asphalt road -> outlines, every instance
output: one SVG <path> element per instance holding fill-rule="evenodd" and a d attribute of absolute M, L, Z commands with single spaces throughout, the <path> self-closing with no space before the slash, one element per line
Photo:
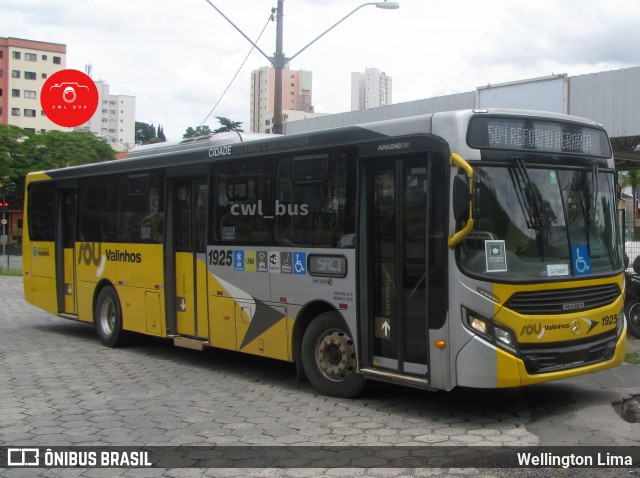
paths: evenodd
<path fill-rule="evenodd" d="M 626 421 L 616 411 L 624 401 L 640 395 L 640 365 L 625 365 L 610 371 L 522 389 L 504 390 L 457 389 L 451 392 L 429 392 L 377 383 L 368 384 L 362 396 L 352 400 L 329 398 L 316 394 L 308 383 L 296 383 L 292 364 L 218 350 L 194 351 L 174 347 L 170 342 L 142 337 L 134 346 L 112 350 L 99 344 L 93 327 L 58 318 L 24 303 L 20 277 L 0 277 L 0 444 L 4 446 L 181 446 L 185 445 L 290 446 L 430 446 L 434 445 L 483 446 L 640 446 L 640 424 Z M 515 470 L 348 468 L 326 468 L 304 469 L 139 469 L 135 470 L 93 469 L 52 469 L 45 476 L 445 476 L 543 476 L 546 470 Z M 562 470 L 562 476 L 631 476 L 635 469 L 608 475 L 599 470 Z M 1 476 L 36 476 L 45 470 L 11 469 L 0 469 Z"/>

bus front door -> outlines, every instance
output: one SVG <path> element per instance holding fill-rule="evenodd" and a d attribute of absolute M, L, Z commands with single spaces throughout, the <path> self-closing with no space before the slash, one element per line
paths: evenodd
<path fill-rule="evenodd" d="M 361 332 L 365 349 L 363 350 L 364 368 L 381 375 L 400 376 L 427 385 L 429 348 L 427 312 L 427 248 L 428 226 L 427 216 L 428 206 L 428 161 L 425 157 L 413 159 L 387 159 L 368 162 L 366 166 L 367 188 L 363 202 L 367 205 L 362 210 L 366 215 L 367 232 L 360 235 L 365 238 L 366 260 L 362 262 L 361 277 L 367 278 L 361 284 L 361 296 L 366 298 L 365 315 Z"/>
<path fill-rule="evenodd" d="M 175 333 L 180 336 L 203 341 L 209 337 L 207 316 L 206 249 L 206 237 L 208 186 L 206 178 L 178 179 L 173 183 L 172 213 L 175 281 Z"/>
<path fill-rule="evenodd" d="M 61 189 L 58 194 L 58 216 L 56 234 L 56 266 L 58 306 L 59 313 L 76 317 L 77 312 L 76 305 L 75 243 L 76 225 L 76 213 L 77 193 L 76 189 Z"/>

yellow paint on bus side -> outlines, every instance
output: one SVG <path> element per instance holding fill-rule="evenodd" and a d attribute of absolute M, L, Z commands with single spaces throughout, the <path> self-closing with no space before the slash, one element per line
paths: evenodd
<path fill-rule="evenodd" d="M 52 314 L 58 314 L 57 298 L 56 291 L 56 283 L 55 278 L 51 277 L 31 276 L 31 303 L 36 306 Z"/>
<path fill-rule="evenodd" d="M 256 315 L 257 307 L 255 301 L 249 294 L 236 290 L 236 296 L 240 292 L 244 297 L 233 297 L 233 290 L 227 290 L 214 274 L 209 274 L 208 283 L 210 342 L 212 346 L 232 350 L 239 350 L 243 352 L 283 360 L 291 360 L 290 332 L 294 321 L 286 315 L 286 307 L 278 305 L 264 305 L 273 309 L 275 314 L 280 313 L 282 317 L 250 340 L 243 346 L 248 333 L 253 333 L 250 329 L 253 320 L 260 320 Z"/>
<path fill-rule="evenodd" d="M 52 242 L 33 242 L 25 241 L 25 246 L 23 264 L 23 274 L 25 278 L 24 284 L 25 290 L 25 298 L 34 305 L 41 308 L 50 313 L 58 315 L 57 292 L 55 274 L 55 244 Z"/>
<path fill-rule="evenodd" d="M 248 314 L 249 310 L 246 306 L 241 303 L 236 303 L 236 313 L 237 349 L 243 352 L 283 360 L 288 360 L 290 356 L 288 343 L 287 322 L 286 310 L 285 307 L 275 306 L 268 306 L 283 314 L 282 318 L 272 325 L 265 331 L 250 341 L 242 347 L 244 341 L 252 320 L 257 320 L 255 317 L 251 319 Z"/>
<path fill-rule="evenodd" d="M 179 252 L 175 254 L 176 284 L 177 330 L 178 334 L 190 336 L 195 336 L 195 314 L 194 291 L 194 278 L 193 253 L 189 252 Z"/>
<path fill-rule="evenodd" d="M 79 281 L 76 283 L 78 311 L 78 319 L 84 322 L 93 323 L 93 301 L 96 283 L 90 282 L 81 282 Z"/>
<path fill-rule="evenodd" d="M 203 338 L 209 338 L 208 304 L 207 297 L 207 276 L 208 276 L 206 263 L 201 260 L 196 260 L 197 300 L 197 336 Z"/>
<path fill-rule="evenodd" d="M 212 346 L 230 350 L 237 350 L 236 343 L 235 312 L 236 303 L 233 298 L 225 297 L 210 297 L 210 328 L 211 332 L 210 342 Z"/>
<path fill-rule="evenodd" d="M 97 284 L 104 283 L 112 285 L 117 292 L 121 307 L 124 329 L 141 333 L 164 336 L 166 332 L 164 313 L 163 245 L 159 244 L 135 244 L 78 242 L 75 246 L 75 261 L 77 281 L 76 286 L 79 321 L 93 322 L 93 308 Z"/>
<path fill-rule="evenodd" d="M 64 313 L 76 314 L 76 298 L 75 275 L 75 260 L 74 249 L 70 248 L 65 248 L 63 252 L 64 258 Z"/>

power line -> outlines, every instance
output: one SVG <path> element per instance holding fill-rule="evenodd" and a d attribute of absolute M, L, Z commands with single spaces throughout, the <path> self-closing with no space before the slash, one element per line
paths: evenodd
<path fill-rule="evenodd" d="M 211 110 L 201 123 L 199 126 L 202 126 L 207 120 L 224 97 L 227 92 L 233 83 L 251 54 L 254 49 L 253 44 L 250 50 L 238 69 L 228 85 L 220 97 Z M 274 9 L 272 9 L 270 16 L 255 42 L 256 44 L 260 39 L 266 28 L 270 22 L 274 21 Z"/>

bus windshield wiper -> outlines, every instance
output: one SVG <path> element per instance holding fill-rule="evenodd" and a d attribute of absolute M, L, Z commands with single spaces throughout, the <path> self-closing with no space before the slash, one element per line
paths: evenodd
<path fill-rule="evenodd" d="M 597 205 L 598 179 L 599 169 L 596 161 L 592 161 L 591 168 L 590 197 L 584 199 L 581 203 L 583 213 L 585 233 L 588 251 L 591 252 L 590 245 L 590 232 L 591 226 L 595 220 L 596 217 Z"/>
<path fill-rule="evenodd" d="M 511 170 L 512 177 L 516 186 L 516 194 L 522 210 L 525 216 L 525 220 L 528 228 L 538 231 L 544 227 L 544 222 L 542 218 L 539 192 L 530 180 L 526 166 L 522 158 L 514 157 L 514 166 Z"/>
<path fill-rule="evenodd" d="M 528 228 L 535 230 L 537 250 L 541 261 L 544 262 L 544 241 L 542 232 L 545 226 L 541 211 L 541 199 L 539 190 L 530 180 L 526 166 L 522 158 L 516 156 L 514 159 L 514 166 L 511 170 L 511 175 L 516 186 L 515 191 L 522 210 L 524 214 L 526 223 Z"/>

